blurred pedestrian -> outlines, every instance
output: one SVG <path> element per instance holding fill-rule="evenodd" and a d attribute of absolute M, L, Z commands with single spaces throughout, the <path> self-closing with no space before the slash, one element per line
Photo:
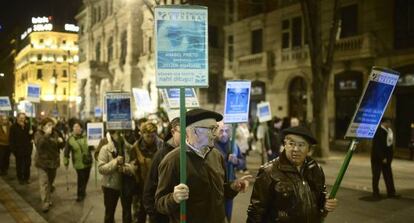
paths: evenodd
<path fill-rule="evenodd" d="M 10 147 L 10 140 L 9 142 L 11 124 L 10 123 L 7 116 L 5 115 L 0 115 L 0 176 L 4 176 L 8 174 L 10 156 L 11 152 Z"/>
<path fill-rule="evenodd" d="M 309 130 L 304 127 L 299 126 L 285 129 L 282 133 L 284 136 L 284 150 L 279 157 L 267 163 L 261 167 L 255 181 L 249 207 L 247 212 L 248 216 L 247 223 L 280 222 L 321 222 L 327 214 L 335 209 L 337 205 L 336 199 L 328 199 L 325 183 L 325 177 L 321 167 L 314 160 L 309 157 L 311 150 L 311 146 L 317 143 L 316 139 L 312 135 Z"/>
<path fill-rule="evenodd" d="M 274 159 L 279 156 L 280 150 L 282 143 L 280 129 L 282 124 L 282 120 L 279 118 L 275 116 L 276 117 L 273 117 L 271 121 L 267 122 L 268 124 L 268 135 L 265 139 L 265 143 L 264 144 L 266 148 L 267 158 L 268 162 Z"/>
<path fill-rule="evenodd" d="M 169 134 L 167 134 L 163 145 L 155 154 L 152 160 L 150 171 L 146 180 L 143 195 L 143 204 L 145 209 L 149 216 L 150 223 L 168 223 L 169 221 L 168 216 L 162 214 L 157 211 L 155 205 L 155 195 L 158 184 L 158 179 L 159 175 L 158 168 L 163 158 L 171 151 L 176 148 L 180 146 L 180 119 L 175 117 L 170 123 L 168 128 L 169 130 Z"/>
<path fill-rule="evenodd" d="M 70 156 L 72 159 L 72 163 L 73 167 L 76 171 L 77 175 L 77 203 L 85 199 L 86 193 L 86 188 L 89 180 L 90 172 L 93 161 L 91 153 L 93 147 L 89 147 L 88 144 L 86 135 L 83 130 L 83 124 L 78 120 L 73 123 L 72 129 L 72 133 L 67 140 L 64 152 L 64 164 L 67 170 L 69 163 Z"/>
<path fill-rule="evenodd" d="M 228 182 L 225 176 L 226 170 L 224 160 L 220 151 L 214 148 L 214 135 L 217 128 L 217 122 L 222 120 L 222 115 L 215 112 L 202 109 L 194 109 L 186 112 L 186 134 L 187 184 L 180 183 L 180 149 L 176 148 L 165 156 L 159 167 L 159 180 L 155 198 L 156 208 L 160 213 L 168 215 L 171 223 L 176 223 L 180 221 L 180 210 L 179 206 L 180 202 L 186 200 L 187 207 L 186 218 L 187 222 L 206 223 L 222 223 L 226 222 L 225 208 L 225 199 L 231 199 L 236 196 L 238 192 L 247 190 L 248 184 L 248 180 L 252 176 L 245 176 L 232 182 Z"/>
<path fill-rule="evenodd" d="M 239 146 L 235 143 L 233 148 L 231 150 L 231 145 L 232 129 L 231 125 L 225 124 L 221 121 L 219 121 L 215 141 L 215 146 L 223 155 L 227 172 L 227 176 L 230 182 L 236 179 L 236 173 L 235 175 L 236 168 L 240 169 L 244 169 L 245 165 L 245 160 L 243 156 L 240 151 Z M 226 199 L 225 204 L 225 209 L 227 221 L 230 222 L 231 220 L 233 203 L 233 199 Z"/>
<path fill-rule="evenodd" d="M 414 156 L 414 123 L 411 123 L 410 126 L 410 138 L 408 147 L 410 151 L 410 158 L 408 159 L 412 160 Z"/>
<path fill-rule="evenodd" d="M 143 200 L 143 192 L 147 177 L 150 171 L 152 160 L 155 154 L 163 145 L 162 139 L 157 136 L 157 127 L 152 121 L 147 121 L 141 125 L 141 137 L 134 146 L 132 151 L 132 155 L 135 159 L 136 168 L 137 172 L 135 173 L 137 186 L 133 200 L 133 212 L 135 222 L 145 222 L 147 214 L 144 207 Z"/>
<path fill-rule="evenodd" d="M 16 172 L 17 178 L 20 184 L 29 184 L 30 174 L 31 158 L 33 147 L 32 141 L 33 137 L 33 131 L 30 126 L 26 121 L 26 117 L 25 113 L 18 113 L 16 121 L 11 127 L 10 132 L 10 148 L 13 153 L 15 157 L 16 163 Z"/>
<path fill-rule="evenodd" d="M 56 171 L 60 164 L 60 151 L 64 146 L 64 142 L 63 138 L 59 136 L 58 132 L 54 130 L 55 122 L 52 118 L 46 117 L 40 123 L 39 128 L 35 134 L 34 140 L 36 145 L 35 164 L 38 170 L 38 176 L 40 187 L 40 192 L 42 204 L 42 211 L 47 212 L 52 204 L 51 193 L 55 190 L 53 185 L 56 175 Z"/>
<path fill-rule="evenodd" d="M 134 175 L 136 171 L 136 167 L 133 163 L 134 161 L 131 157 L 131 147 L 121 135 L 119 131 L 111 130 L 106 134 L 107 142 L 100 150 L 98 157 L 98 169 L 100 174 L 102 174 L 102 189 L 104 197 L 105 214 L 104 221 L 106 223 L 111 223 L 115 222 L 114 217 L 119 198 L 121 199 L 123 223 L 128 223 L 132 222 L 131 206 L 132 200 L 131 188 L 130 182 L 134 181 Z"/>
<path fill-rule="evenodd" d="M 375 134 L 372 143 L 371 160 L 372 178 L 372 182 L 373 196 L 376 200 L 380 198 L 379 185 L 379 180 L 382 171 L 386 187 L 387 192 L 387 196 L 391 198 L 397 198 L 400 196 L 396 192 L 394 184 L 392 171 L 391 166 L 392 161 L 393 157 L 393 143 L 394 139 L 393 132 L 391 128 L 391 119 L 383 117 L 381 121 L 379 126 Z"/>
<path fill-rule="evenodd" d="M 248 127 L 249 126 L 245 123 L 240 123 L 237 125 L 236 134 L 236 143 L 239 147 L 242 154 L 244 158 L 245 164 L 239 171 L 244 174 L 249 174 L 249 172 L 247 168 L 246 162 L 248 154 L 249 147 L 249 141 L 251 140 L 252 134 L 250 134 Z"/>

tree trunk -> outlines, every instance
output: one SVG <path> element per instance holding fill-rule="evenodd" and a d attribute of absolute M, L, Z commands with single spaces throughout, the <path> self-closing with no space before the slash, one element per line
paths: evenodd
<path fill-rule="evenodd" d="M 330 29 L 329 38 L 326 45 L 324 43 L 322 37 L 322 23 L 321 14 L 322 0 L 300 0 L 301 7 L 305 25 L 307 28 L 309 52 L 311 61 L 312 79 L 312 94 L 311 101 L 313 104 L 313 118 L 312 125 L 315 136 L 318 140 L 318 147 L 316 155 L 323 157 L 329 156 L 329 127 L 328 104 L 328 97 L 329 83 L 333 61 L 335 39 L 338 28 L 339 14 L 338 0 L 333 1 L 333 12 L 332 23 Z M 324 52 L 324 45 L 327 47 L 325 52 L 326 58 L 323 58 Z"/>

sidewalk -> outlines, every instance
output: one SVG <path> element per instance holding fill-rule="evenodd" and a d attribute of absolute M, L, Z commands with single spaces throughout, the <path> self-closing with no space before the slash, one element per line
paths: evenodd
<path fill-rule="evenodd" d="M 12 223 L 16 222 L 21 223 L 46 223 L 47 221 L 36 212 L 34 208 L 31 206 L 18 194 L 0 177 L 0 222 L 5 223 Z"/>

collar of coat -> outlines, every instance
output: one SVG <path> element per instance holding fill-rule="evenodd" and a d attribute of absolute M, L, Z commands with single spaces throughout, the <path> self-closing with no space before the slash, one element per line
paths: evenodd
<path fill-rule="evenodd" d="M 274 166 L 282 171 L 289 172 L 293 172 L 298 173 L 298 171 L 297 169 L 288 159 L 284 150 L 277 159 L 279 160 L 278 165 L 276 165 Z M 312 159 L 312 158 L 308 156 L 305 160 L 302 167 L 302 170 L 305 170 L 313 168 L 318 165 L 317 164 L 316 161 Z"/>

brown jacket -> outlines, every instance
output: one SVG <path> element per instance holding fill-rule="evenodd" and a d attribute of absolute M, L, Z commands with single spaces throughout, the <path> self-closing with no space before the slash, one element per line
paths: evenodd
<path fill-rule="evenodd" d="M 187 182 L 186 184 L 189 188 L 190 193 L 187 202 L 187 222 L 206 223 L 225 223 L 225 199 L 233 199 L 238 193 L 230 188 L 230 183 L 226 182 L 225 164 L 222 156 L 218 149 L 211 149 L 204 159 L 199 156 L 189 148 L 187 148 Z M 155 197 L 155 204 L 157 209 L 160 213 L 168 215 L 172 223 L 179 222 L 179 205 L 173 200 L 173 193 L 174 187 L 180 183 L 179 147 L 168 153 L 161 162 L 159 168 L 159 182 Z"/>
<path fill-rule="evenodd" d="M 4 132 L 3 125 L 0 125 L 0 145 L 3 146 L 8 146 L 9 144 L 10 127 L 10 125 L 6 125 L 6 132 Z"/>

